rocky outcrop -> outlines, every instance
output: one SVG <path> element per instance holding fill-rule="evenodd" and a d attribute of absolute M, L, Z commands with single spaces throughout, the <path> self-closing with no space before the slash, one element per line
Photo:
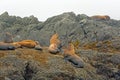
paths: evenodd
<path fill-rule="evenodd" d="M 120 78 L 120 72 L 118 66 L 120 65 L 117 63 L 114 64 L 114 60 L 113 60 L 115 57 L 115 63 L 117 59 L 119 59 L 116 55 L 108 53 L 99 53 L 101 52 L 96 53 L 96 51 L 86 50 L 80 50 L 80 51 L 77 55 L 81 57 L 85 62 L 85 64 L 84 68 L 77 68 L 70 64 L 72 63 L 68 62 L 65 62 L 62 55 L 60 54 L 55 55 L 49 53 L 47 48 L 44 47 L 42 51 L 31 49 L 23 48 L 25 49 L 17 49 L 14 51 L 0 51 L 0 79 L 16 80 L 46 80 L 44 79 L 51 80 L 107 80 L 105 79 L 114 80 L 119 80 Z"/>
<path fill-rule="evenodd" d="M 9 80 L 120 80 L 120 58 L 119 54 L 120 48 L 119 40 L 120 34 L 120 21 L 118 20 L 111 19 L 107 20 L 93 19 L 88 16 L 84 14 L 79 14 L 77 15 L 72 12 L 69 12 L 54 16 L 50 18 L 49 18 L 44 22 L 39 22 L 34 16 L 26 17 L 22 18 L 14 16 L 11 16 L 6 12 L 1 15 L 0 16 L 0 41 L 4 41 L 4 36 L 3 36 L 5 32 L 10 32 L 13 36 L 13 40 L 14 42 L 18 42 L 22 40 L 32 40 L 37 41 L 41 44 L 40 45 L 36 45 L 34 49 L 23 48 L 19 48 L 21 46 L 15 43 L 14 44 L 17 48 L 18 49 L 12 50 L 8 50 L 4 51 L 0 50 L 0 80 L 4 80 L 2 79 Z M 50 54 L 48 51 L 48 47 L 43 47 L 45 46 L 49 46 L 50 42 L 50 37 L 54 34 L 52 33 L 56 32 L 59 34 L 59 38 L 61 42 L 61 43 L 68 44 L 69 41 L 73 42 L 77 41 L 76 45 L 77 45 L 76 53 L 84 62 L 84 68 L 77 68 L 75 67 L 69 62 L 66 63 L 63 58 L 62 54 Z M 42 49 L 41 51 L 41 47 L 42 45 Z M 80 45 L 77 44 L 80 43 Z M 77 60 L 73 61 L 74 62 Z"/>
<path fill-rule="evenodd" d="M 0 21 L 0 33 L 1 31 L 0 38 L 1 36 L 0 40 L 3 40 L 3 36 L 4 32 L 8 32 L 12 33 L 13 36 L 14 34 L 13 40 L 15 41 L 19 41 L 25 39 L 30 39 L 39 41 L 41 44 L 42 45 L 49 45 L 49 40 L 51 36 L 54 32 L 55 31 L 59 34 L 61 41 L 63 37 L 65 37 L 65 39 L 67 34 L 67 38 L 72 39 L 73 41 L 77 39 L 78 40 L 82 43 L 88 43 L 92 41 L 98 41 L 111 40 L 113 38 L 119 37 L 120 35 L 119 31 L 120 29 L 120 21 L 118 20 L 111 19 L 109 20 L 100 20 L 92 19 L 88 16 L 84 14 L 79 14 L 77 15 L 72 12 L 68 12 L 48 18 L 45 22 L 38 22 L 37 19 L 32 16 L 32 17 L 25 18 L 15 17 L 16 21 L 12 20 L 14 21 L 10 24 L 9 20 L 12 19 L 14 19 L 15 16 L 10 16 L 7 14 L 4 15 L 5 17 L 6 15 L 6 19 L 4 22 L 1 18 Z M 3 15 L 4 14 L 0 15 L 0 16 L 0 17 L 3 16 Z M 24 24 L 23 22 L 24 20 Z"/>

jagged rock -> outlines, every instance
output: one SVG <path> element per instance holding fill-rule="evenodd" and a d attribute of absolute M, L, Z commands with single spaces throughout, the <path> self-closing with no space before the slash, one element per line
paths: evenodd
<path fill-rule="evenodd" d="M 52 17 L 47 19 L 45 22 L 38 22 L 36 18 L 33 16 L 22 18 L 14 16 L 9 16 L 8 12 L 1 15 L 0 16 L 2 19 L 5 15 L 6 17 L 6 21 L 0 20 L 0 28 L 3 28 L 1 29 L 0 30 L 1 34 L 0 35 L 1 36 L 0 40 L 3 40 L 3 36 L 4 32 L 8 32 L 12 33 L 14 37 L 14 41 L 19 41 L 25 39 L 31 39 L 39 41 L 41 44 L 42 45 L 49 45 L 49 41 L 50 37 L 54 32 L 55 30 L 60 36 L 60 38 L 67 34 L 69 39 L 76 39 L 80 40 L 81 43 L 89 43 L 90 41 L 94 41 L 99 40 L 97 41 L 106 40 L 111 40 L 111 38 L 118 37 L 120 36 L 119 32 L 120 28 L 120 21 L 111 19 L 109 20 L 98 20 L 90 19 L 89 16 L 88 16 L 84 14 L 80 14 L 76 15 L 75 13 L 71 12 L 68 12 L 58 15 Z M 9 21 L 10 19 L 14 21 L 11 22 L 11 25 Z M 33 23 L 29 22 L 32 20 L 33 20 Z M 26 19 L 26 24 L 25 22 Z M 5 27 L 8 26 L 10 27 Z M 19 34 L 19 38 L 18 36 Z M 15 24 L 12 24 L 13 23 Z"/>
<path fill-rule="evenodd" d="M 43 47 L 43 51 L 41 51 L 33 49 L 17 49 L 13 51 L 0 51 L 0 78 L 4 78 L 12 80 L 40 80 L 38 79 L 57 80 L 61 79 L 64 80 L 71 80 L 69 79 L 76 80 L 119 80 L 120 78 L 120 71 L 116 69 L 119 67 L 120 60 L 119 58 L 119 54 L 114 54 L 114 52 L 110 55 L 107 56 L 106 54 L 111 54 L 109 53 L 102 53 L 95 51 L 91 50 L 85 51 L 79 51 L 78 54 L 85 61 L 85 66 L 83 69 L 79 69 L 74 67 L 69 63 L 65 63 L 63 59 L 63 57 L 59 57 L 62 55 L 57 55 L 49 54 L 47 48 L 45 51 Z M 37 41 L 42 45 L 40 46 L 49 46 L 49 41 L 51 36 L 54 32 L 55 31 L 59 34 L 60 38 L 60 41 L 67 44 L 69 40 L 70 41 L 74 41 L 76 40 L 80 41 L 80 47 L 84 44 L 90 43 L 96 41 L 111 41 L 112 44 L 110 46 L 116 50 L 119 50 L 120 24 L 120 20 L 116 20 L 112 19 L 108 20 L 98 20 L 92 19 L 88 16 L 84 14 L 79 14 L 77 15 L 72 12 L 68 12 L 58 15 L 52 17 L 43 22 L 38 21 L 34 16 L 27 17 L 21 18 L 22 17 L 11 16 L 6 12 L 0 15 L 0 40 L 3 41 L 4 36 L 3 36 L 5 32 L 10 32 L 13 36 L 13 40 L 15 41 L 19 41 L 27 39 L 29 39 Z M 96 45 L 97 47 L 101 47 L 101 43 Z M 115 73 L 113 70 L 114 67 L 117 71 Z M 99 62 L 101 65 L 97 67 L 96 67 Z M 95 73 L 97 72 L 101 74 L 101 75 Z M 106 46 L 102 48 L 106 49 Z M 118 40 L 115 39 L 118 38 Z"/>

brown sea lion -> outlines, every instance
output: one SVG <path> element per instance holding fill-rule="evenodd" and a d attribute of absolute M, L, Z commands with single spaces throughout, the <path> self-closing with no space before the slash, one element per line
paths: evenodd
<path fill-rule="evenodd" d="M 60 43 L 59 37 L 57 33 L 55 33 L 55 35 L 54 33 L 50 39 L 50 44 L 55 44 L 59 45 Z"/>
<path fill-rule="evenodd" d="M 60 50 L 59 49 L 56 44 L 51 44 L 48 49 L 49 52 L 53 54 L 59 53 Z"/>
<path fill-rule="evenodd" d="M 52 36 L 50 39 L 50 45 L 48 49 L 49 52 L 55 54 L 59 52 L 60 52 L 60 47 L 61 49 L 60 44 L 61 44 L 59 38 L 58 39 L 58 34 L 56 33 L 53 35 Z"/>
<path fill-rule="evenodd" d="M 96 16 L 91 16 L 92 19 L 105 20 L 110 20 L 110 17 L 107 15 L 94 15 Z"/>
<path fill-rule="evenodd" d="M 74 45 L 71 43 L 69 43 L 67 48 L 65 49 L 64 50 L 64 51 L 63 55 L 65 60 L 71 62 L 72 65 L 78 68 L 83 68 L 84 66 L 84 61 L 81 59 L 83 58 L 81 58 L 77 55 L 75 53 Z"/>
<path fill-rule="evenodd" d="M 32 40 L 24 40 L 17 42 L 19 44 L 23 47 L 31 48 L 35 48 L 36 44 L 37 46 L 38 44 L 36 41 Z"/>
<path fill-rule="evenodd" d="M 6 43 L 12 43 L 13 42 L 13 38 L 12 34 L 11 34 L 8 32 L 6 32 L 4 38 L 3 42 L 4 41 Z"/>
<path fill-rule="evenodd" d="M 20 42 L 12 42 L 14 43 L 10 43 L 16 47 L 14 48 L 22 48 L 22 46 L 18 43 Z"/>
<path fill-rule="evenodd" d="M 0 42 L 0 50 L 15 50 L 16 49 L 15 46 L 9 43 Z"/>

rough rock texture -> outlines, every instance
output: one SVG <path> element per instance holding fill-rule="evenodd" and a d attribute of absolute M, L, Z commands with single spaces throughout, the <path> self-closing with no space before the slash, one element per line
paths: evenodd
<path fill-rule="evenodd" d="M 48 52 L 47 48 L 44 48 L 43 51 L 36 50 L 34 49 L 29 49 L 26 48 L 22 49 L 17 49 L 13 51 L 0 51 L 0 79 L 11 80 L 108 80 L 106 79 L 113 80 L 119 80 L 120 78 L 120 71 L 118 67 L 120 64 L 114 64 L 112 60 L 113 60 L 114 56 L 114 54 L 106 53 L 100 53 L 96 51 L 88 50 L 79 50 L 79 53 L 76 55 L 80 55 L 80 56 L 85 62 L 85 67 L 83 68 L 77 68 L 73 66 L 68 62 L 65 62 L 62 55 L 60 54 L 55 55 L 48 53 Z M 117 58 L 118 57 L 114 58 L 117 59 Z"/>
<path fill-rule="evenodd" d="M 10 15 L 6 12 L 0 15 L 0 33 L 1 31 L 0 38 L 1 36 L 0 40 L 3 40 L 3 34 L 6 32 L 10 32 L 14 37 L 14 41 L 19 41 L 25 39 L 30 39 L 37 40 L 39 41 L 41 45 L 49 45 L 49 40 L 52 34 L 53 36 L 55 30 L 60 36 L 60 39 L 66 38 L 66 32 L 67 34 L 67 38 L 75 40 L 77 39 L 82 43 L 88 43 L 94 41 L 99 41 L 110 40 L 114 38 L 119 38 L 120 36 L 120 21 L 118 20 L 111 19 L 109 20 L 98 20 L 92 19 L 88 16 L 84 14 L 79 14 L 77 15 L 72 12 L 68 12 L 58 15 L 48 18 L 47 20 L 43 22 L 39 22 L 34 16 L 26 17 L 22 18 L 14 16 L 8 16 Z"/>
<path fill-rule="evenodd" d="M 39 22 L 37 18 L 33 16 L 21 18 L 22 17 L 11 16 L 6 12 L 0 15 L 0 41 L 4 41 L 4 36 L 3 36 L 5 32 L 10 32 L 13 36 L 13 40 L 16 41 L 24 40 L 28 39 L 37 40 L 41 45 L 42 46 L 49 46 L 49 42 L 51 35 L 53 35 L 56 31 L 59 35 L 59 37 L 62 43 L 66 43 L 70 41 L 76 41 L 76 44 L 75 49 L 77 45 L 76 54 L 81 57 L 85 62 L 85 67 L 83 68 L 76 68 L 72 66 L 69 62 L 65 62 L 62 55 L 61 54 L 55 55 L 48 53 L 48 49 L 45 47 L 41 48 L 44 50 L 27 49 L 27 48 L 12 50 L 13 51 L 9 50 L 4 51 L 0 50 L 0 80 L 53 80 L 120 80 L 120 21 L 112 19 L 108 20 L 100 20 L 92 19 L 88 16 L 84 14 L 79 14 L 77 15 L 72 12 L 69 12 L 54 16 L 50 18 L 43 22 Z"/>

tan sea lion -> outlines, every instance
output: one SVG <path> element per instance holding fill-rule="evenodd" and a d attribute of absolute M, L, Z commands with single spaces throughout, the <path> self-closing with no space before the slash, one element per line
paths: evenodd
<path fill-rule="evenodd" d="M 10 43 L 8 43 L 0 42 L 0 50 L 15 50 L 16 49 L 15 46 Z"/>
<path fill-rule="evenodd" d="M 38 44 L 36 41 L 32 40 L 24 40 L 17 42 L 19 44 L 23 47 L 31 48 L 35 48 L 36 44 L 37 46 Z"/>
<path fill-rule="evenodd" d="M 60 43 L 59 37 L 57 33 L 55 33 L 55 35 L 54 33 L 50 39 L 50 44 L 55 44 L 59 45 Z"/>
<path fill-rule="evenodd" d="M 59 53 L 60 50 L 59 49 L 56 44 L 51 44 L 48 49 L 49 52 L 53 54 Z"/>
<path fill-rule="evenodd" d="M 22 46 L 18 43 L 20 42 L 12 42 L 14 43 L 10 43 L 16 47 L 14 48 L 22 48 Z"/>
<path fill-rule="evenodd" d="M 83 58 L 81 58 L 77 55 L 75 53 L 74 45 L 71 43 L 69 43 L 67 48 L 66 48 L 62 51 L 64 52 L 63 55 L 65 60 L 71 62 L 72 65 L 78 68 L 83 68 L 84 66 L 84 61 L 81 59 Z"/>
<path fill-rule="evenodd" d="M 52 36 L 50 39 L 50 45 L 48 49 L 49 52 L 55 54 L 59 52 L 60 52 L 60 43 L 61 45 L 59 38 L 58 39 L 58 34 L 56 33 L 53 35 Z"/>
<path fill-rule="evenodd" d="M 110 17 L 107 15 L 94 15 L 96 16 L 91 16 L 92 19 L 105 20 L 110 20 Z"/>

